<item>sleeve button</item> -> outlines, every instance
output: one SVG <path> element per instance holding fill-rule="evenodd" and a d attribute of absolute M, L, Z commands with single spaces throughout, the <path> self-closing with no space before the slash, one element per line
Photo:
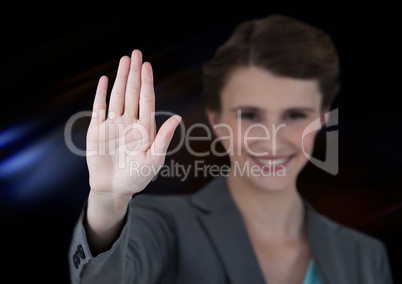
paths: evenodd
<path fill-rule="evenodd" d="M 82 245 L 78 245 L 77 248 L 77 250 L 78 256 L 82 258 L 83 259 L 85 259 L 86 256 L 85 255 Z"/>
<path fill-rule="evenodd" d="M 74 265 L 78 270 L 78 268 L 80 264 L 80 259 L 78 255 L 76 254 L 73 255 L 73 261 Z"/>

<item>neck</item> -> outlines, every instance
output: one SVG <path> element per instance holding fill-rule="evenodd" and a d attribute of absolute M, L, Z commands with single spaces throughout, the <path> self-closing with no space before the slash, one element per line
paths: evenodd
<path fill-rule="evenodd" d="M 240 211 L 248 229 L 274 242 L 300 241 L 306 239 L 306 233 L 303 202 L 301 197 L 298 193 L 295 186 L 273 191 L 266 190 L 258 188 L 249 183 L 244 178 L 229 175 L 226 180 L 228 187 L 230 193 Z"/>

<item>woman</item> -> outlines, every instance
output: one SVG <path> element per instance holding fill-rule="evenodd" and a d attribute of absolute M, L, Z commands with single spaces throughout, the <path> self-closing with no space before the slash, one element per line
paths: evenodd
<path fill-rule="evenodd" d="M 331 283 L 376 284 L 392 282 L 385 246 L 379 240 L 341 225 L 319 214 L 298 193 L 296 185 L 297 178 L 312 152 L 317 130 L 305 134 L 306 128 L 317 120 L 324 124 L 332 102 L 339 89 L 339 65 L 335 48 L 329 36 L 321 30 L 286 16 L 271 15 L 265 18 L 247 21 L 239 25 L 231 36 L 216 52 L 213 58 L 203 66 L 204 95 L 208 120 L 218 139 L 220 139 L 230 158 L 230 169 L 228 174 L 214 179 L 198 192 L 185 195 L 136 195 L 146 187 L 156 174 L 143 175 L 129 169 L 132 164 L 158 169 L 164 162 L 166 152 L 174 132 L 181 118 L 175 115 L 168 119 L 155 134 L 153 77 L 150 63 L 142 61 L 141 51 L 134 50 L 131 57 L 121 57 L 108 108 L 106 104 L 107 77 L 100 78 L 93 106 L 93 115 L 87 134 L 87 160 L 90 176 L 90 193 L 74 232 L 69 255 L 72 283 Z M 124 131 L 109 131 L 119 127 Z"/>

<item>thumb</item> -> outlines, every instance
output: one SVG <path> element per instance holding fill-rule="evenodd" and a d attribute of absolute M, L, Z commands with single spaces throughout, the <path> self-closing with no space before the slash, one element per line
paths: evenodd
<path fill-rule="evenodd" d="M 152 157 L 153 156 L 165 156 L 175 130 L 182 120 L 182 117 L 178 115 L 174 115 L 164 122 L 160 128 L 152 144 L 150 149 Z"/>

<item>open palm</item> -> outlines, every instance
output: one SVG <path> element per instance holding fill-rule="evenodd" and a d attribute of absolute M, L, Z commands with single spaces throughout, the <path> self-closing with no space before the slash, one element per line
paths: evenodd
<path fill-rule="evenodd" d="M 91 191 L 104 195 L 112 195 L 116 197 L 130 197 L 144 189 L 157 173 L 158 169 L 163 165 L 168 147 L 175 130 L 181 120 L 181 116 L 175 115 L 164 121 L 157 134 L 155 124 L 155 98 L 152 67 L 149 62 L 142 62 L 142 51 L 135 49 L 131 57 L 125 56 L 120 59 L 115 82 L 112 89 L 108 107 L 106 102 L 108 79 L 105 75 L 99 80 L 93 105 L 93 113 L 87 134 L 87 163 L 89 171 Z"/>

